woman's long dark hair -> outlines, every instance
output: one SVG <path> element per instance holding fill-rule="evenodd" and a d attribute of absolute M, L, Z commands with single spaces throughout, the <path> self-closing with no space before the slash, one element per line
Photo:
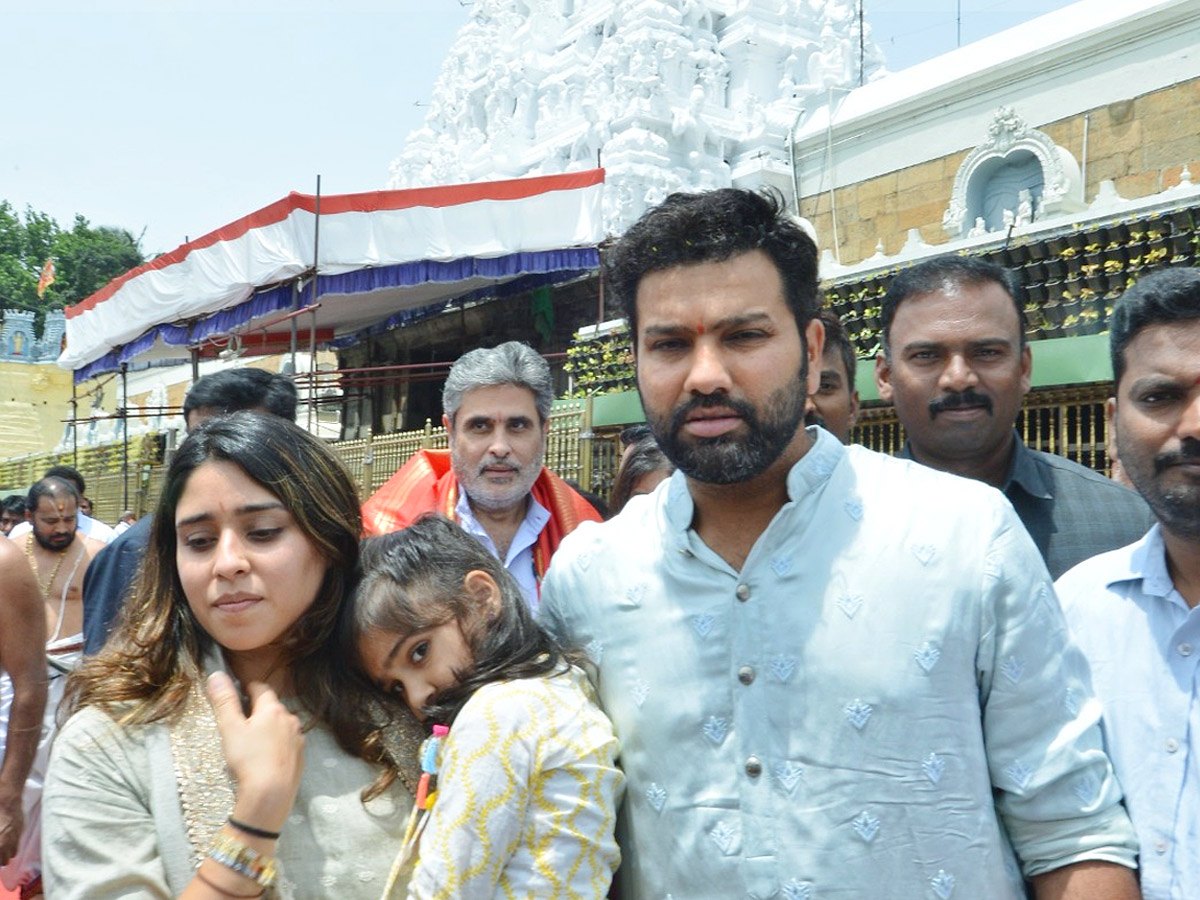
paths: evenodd
<path fill-rule="evenodd" d="M 328 566 L 313 602 L 285 635 L 280 664 L 288 669 L 298 701 L 312 715 L 328 722 L 331 711 L 350 688 L 333 651 L 338 611 L 349 595 L 351 573 L 357 563 L 361 516 L 355 485 L 339 459 L 322 441 L 280 417 L 254 412 L 240 412 L 207 421 L 187 437 L 172 460 L 155 514 L 147 554 L 113 636 L 99 654 L 86 660 L 70 678 L 60 710 L 60 719 L 85 706 L 98 705 L 127 723 L 154 722 L 180 710 L 193 684 L 203 675 L 203 659 L 215 643 L 199 624 L 187 603 L 177 571 L 175 519 L 177 505 L 193 472 L 209 461 L 231 462 L 281 501 Z"/>

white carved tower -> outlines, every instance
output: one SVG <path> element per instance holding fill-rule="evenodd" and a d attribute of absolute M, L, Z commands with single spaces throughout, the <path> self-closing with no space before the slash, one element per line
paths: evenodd
<path fill-rule="evenodd" d="M 823 103 L 831 89 L 847 89 L 884 72 L 882 56 L 850 0 L 478 0 L 441 69 L 424 126 L 408 136 L 403 153 L 391 163 L 390 187 L 401 188 L 552 173 L 606 167 L 605 222 L 610 233 L 618 233 L 671 191 L 771 184 L 789 198 L 793 187 L 787 140 L 806 107 Z"/>

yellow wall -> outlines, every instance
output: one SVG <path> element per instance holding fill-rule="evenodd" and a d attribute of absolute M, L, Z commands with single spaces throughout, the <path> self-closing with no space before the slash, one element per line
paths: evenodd
<path fill-rule="evenodd" d="M 24 454 L 50 451 L 61 439 L 65 425 L 63 418 L 69 415 L 72 373 L 52 363 L 32 364 L 0 362 L 0 455 L 6 458 Z"/>
<path fill-rule="evenodd" d="M 1200 180 L 1200 79 L 1193 79 L 1134 99 L 1104 106 L 1053 123 L 1028 123 L 1043 132 L 1082 163 L 1085 114 L 1089 117 L 1085 198 L 1089 203 L 1096 197 L 1102 180 L 1114 180 L 1118 193 L 1129 200 L 1149 196 L 1179 183 L 1184 163 L 1189 167 L 1194 183 Z M 972 148 L 835 190 L 841 263 L 851 265 L 874 254 L 879 240 L 888 256 L 901 251 L 910 228 L 918 228 L 925 242 L 936 245 L 949 241 L 942 227 L 942 215 L 949 205 L 956 173 Z M 802 198 L 802 213 L 812 221 L 825 246 L 833 246 L 833 229 L 828 192 Z"/>

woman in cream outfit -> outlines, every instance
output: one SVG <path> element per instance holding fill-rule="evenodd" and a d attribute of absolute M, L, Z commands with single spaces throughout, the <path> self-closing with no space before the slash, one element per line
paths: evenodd
<path fill-rule="evenodd" d="M 368 724 L 348 717 L 370 706 L 338 660 L 331 638 L 357 557 L 361 518 L 353 483 L 336 457 L 318 440 L 283 419 L 255 413 L 238 413 L 209 421 L 187 438 L 170 466 L 140 577 L 117 634 L 71 677 L 60 715 L 65 720 L 53 749 L 44 798 L 44 874 L 48 896 L 55 900 L 182 897 L 191 900 L 227 900 L 231 897 L 377 899 L 412 803 L 411 778 L 401 767 L 416 759 L 417 723 L 399 723 L 387 744 L 362 740 Z M 361 795 L 382 773 L 394 775 L 386 790 Z"/>

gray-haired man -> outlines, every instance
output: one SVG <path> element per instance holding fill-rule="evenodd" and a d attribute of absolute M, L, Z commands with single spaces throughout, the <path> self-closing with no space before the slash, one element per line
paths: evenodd
<path fill-rule="evenodd" d="M 364 528 L 367 534 L 383 534 L 399 530 L 426 513 L 435 512 L 455 520 L 485 545 L 516 578 L 530 604 L 536 608 L 540 581 L 559 542 L 582 521 L 601 519 L 593 506 L 542 464 L 553 392 L 551 374 L 546 361 L 527 344 L 511 341 L 494 348 L 480 348 L 464 354 L 451 368 L 443 392 L 443 423 L 449 436 L 450 450 L 421 450 L 404 465 L 363 505 Z"/>

